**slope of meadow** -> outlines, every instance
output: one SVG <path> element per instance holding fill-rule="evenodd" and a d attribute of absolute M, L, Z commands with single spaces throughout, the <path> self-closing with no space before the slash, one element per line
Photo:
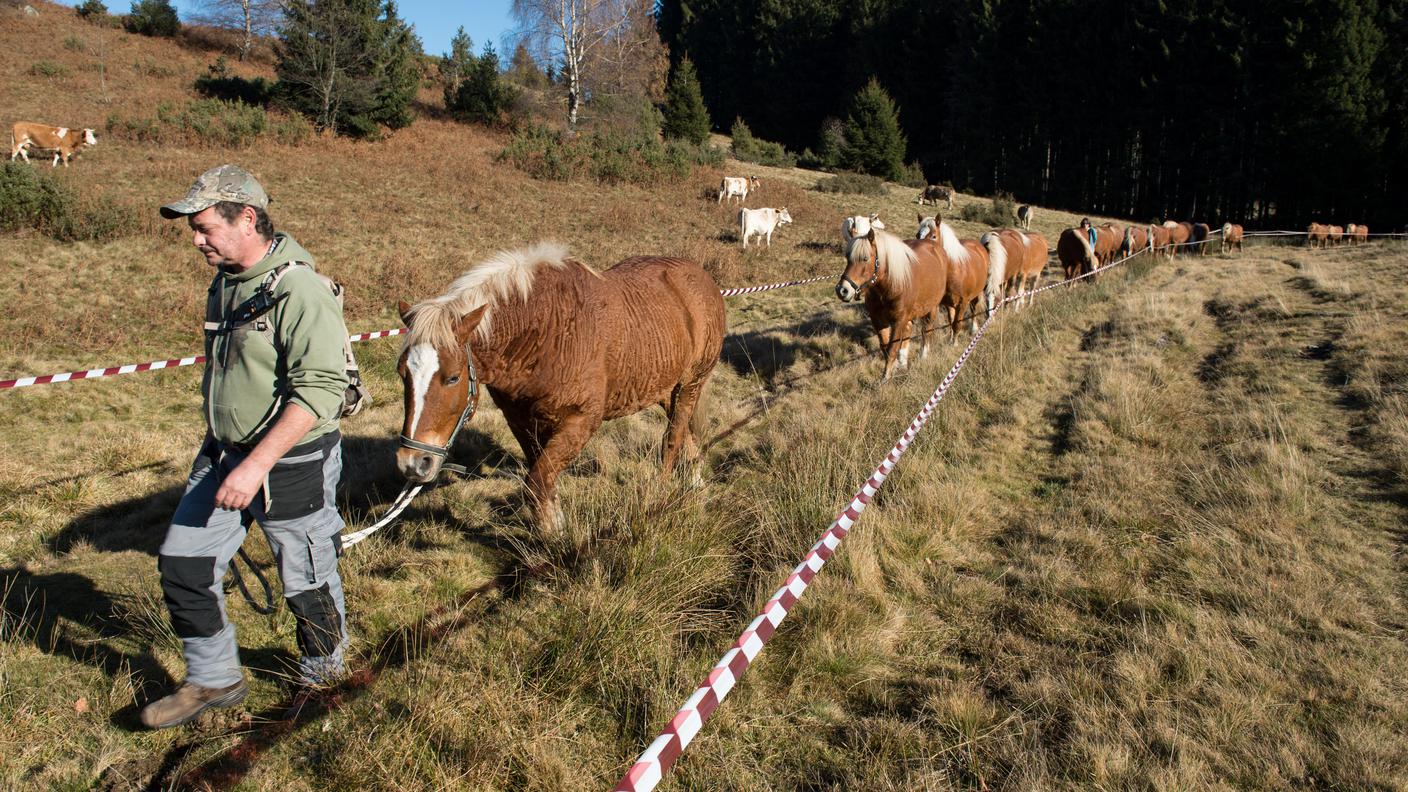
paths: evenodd
<path fill-rule="evenodd" d="M 1408 788 L 1403 548 L 1408 444 L 1408 249 L 1377 244 L 1319 252 L 1263 245 L 1238 256 L 1135 262 L 1092 283 L 1047 294 L 1034 309 L 1000 317 L 898 472 L 661 789 Z M 729 300 L 730 335 L 714 380 L 704 487 L 658 478 L 652 459 L 664 422 L 653 412 L 607 424 L 562 483 L 568 536 L 545 543 L 516 510 L 522 465 L 500 414 L 484 408 L 456 452 L 477 472 L 421 497 L 398 526 L 357 547 L 344 559 L 358 676 L 332 705 L 280 722 L 294 640 L 287 610 L 263 618 L 230 594 L 252 690 L 245 707 L 166 733 L 140 731 L 135 709 L 183 671 L 159 598 L 154 555 L 200 433 L 194 368 L 0 392 L 0 785 L 6 788 L 597 789 L 608 787 L 674 712 L 893 442 L 957 354 L 948 345 L 885 388 L 864 318 L 821 284 Z M 0 105 L 15 118 L 100 128 L 100 142 L 59 177 L 79 192 L 155 209 L 210 165 L 236 160 L 265 178 L 276 224 L 296 235 L 349 290 L 348 325 L 355 332 L 397 326 L 393 302 L 435 294 L 472 260 L 550 235 L 598 267 L 643 251 L 694 256 L 728 286 L 839 272 L 838 220 L 875 210 L 904 232 L 914 216 L 913 190 L 871 199 L 812 191 L 817 174 L 736 164 L 655 189 L 534 181 L 493 161 L 505 138 L 435 118 L 429 89 L 425 118 L 378 144 L 328 140 L 236 150 L 146 145 L 102 136 L 103 119 L 193 97 L 189 85 L 215 54 L 86 26 L 65 9 L 41 5 L 41 17 L 0 16 Z M 0 377 L 185 355 L 199 347 L 198 308 L 208 276 L 182 235 L 144 233 L 101 244 L 9 237 L 0 248 Z M 383 508 L 400 486 L 390 460 L 401 413 L 393 340 L 358 345 L 378 403 L 346 426 L 344 509 L 356 521 Z M 764 251 L 739 251 L 731 214 L 704 195 L 723 172 L 760 174 L 762 203 L 788 207 L 795 220 Z M 1053 237 L 1076 217 L 1041 209 L 1036 225 Z M 66 76 L 35 76 L 38 60 L 63 64 Z M 267 567 L 268 549 L 255 538 L 245 547 Z"/>

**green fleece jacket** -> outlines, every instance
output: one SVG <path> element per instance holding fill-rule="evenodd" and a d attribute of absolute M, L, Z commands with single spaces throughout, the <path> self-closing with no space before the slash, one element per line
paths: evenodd
<path fill-rule="evenodd" d="M 235 308 L 250 298 L 277 267 L 293 260 L 311 265 L 289 267 L 275 287 L 276 307 L 262 316 L 226 332 L 206 332 L 207 363 L 202 385 L 206 418 L 212 437 L 225 443 L 256 444 L 287 403 L 296 403 L 318 419 L 313 428 L 298 442 L 302 443 L 337 429 L 347 381 L 343 344 L 347 334 L 341 309 L 333 294 L 311 268 L 314 258 L 290 236 L 278 232 L 272 252 L 249 269 L 238 273 L 219 271 L 209 288 L 206 311 L 207 326 L 226 324 Z"/>

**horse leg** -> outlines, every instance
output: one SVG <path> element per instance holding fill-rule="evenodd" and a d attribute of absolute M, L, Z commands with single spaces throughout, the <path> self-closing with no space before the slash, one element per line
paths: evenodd
<path fill-rule="evenodd" d="M 894 359 L 896 351 L 892 345 L 894 328 L 890 325 L 876 328 L 879 340 L 882 357 L 884 364 L 881 382 L 889 381 L 892 373 Z"/>
<path fill-rule="evenodd" d="M 958 341 L 958 329 L 961 323 L 961 305 L 957 305 L 948 308 L 948 322 L 951 332 L 951 345 L 957 346 Z"/>
<path fill-rule="evenodd" d="M 911 320 L 906 318 L 899 320 L 896 324 L 893 337 L 898 346 L 898 368 L 908 369 L 909 363 L 909 350 L 911 330 Z"/>
<path fill-rule="evenodd" d="M 600 414 L 592 415 L 578 413 L 564 419 L 553 428 L 538 435 L 543 441 L 541 451 L 526 478 L 526 485 L 539 527 L 545 536 L 557 535 L 561 527 L 562 514 L 558 504 L 556 488 L 559 475 L 580 453 L 601 421 Z"/>
<path fill-rule="evenodd" d="M 692 422 L 702 394 L 703 382 L 701 380 L 690 383 L 682 383 L 674 387 L 667 410 L 667 425 L 662 442 L 662 476 L 667 477 L 673 472 L 682 452 L 686 465 L 696 463 L 700 452 L 692 434 Z"/>
<path fill-rule="evenodd" d="M 982 298 L 981 295 L 972 299 L 968 316 L 969 320 L 969 328 L 970 336 L 976 334 L 977 326 L 976 316 L 980 302 Z"/>

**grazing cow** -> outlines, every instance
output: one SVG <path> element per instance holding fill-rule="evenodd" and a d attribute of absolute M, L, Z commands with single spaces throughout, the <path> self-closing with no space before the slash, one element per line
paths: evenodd
<path fill-rule="evenodd" d="M 1318 223 L 1312 223 L 1308 226 L 1306 242 L 1307 246 L 1321 248 L 1327 247 L 1329 242 L 1330 227 L 1326 225 Z"/>
<path fill-rule="evenodd" d="M 1353 241 L 1357 244 L 1367 244 L 1369 231 L 1366 225 L 1362 224 L 1358 224 L 1353 227 L 1352 235 Z"/>
<path fill-rule="evenodd" d="M 948 187 L 940 185 L 928 185 L 921 192 L 917 201 L 921 205 L 928 203 L 938 204 L 941 200 L 946 202 L 946 208 L 951 211 L 953 207 L 953 190 Z"/>
<path fill-rule="evenodd" d="M 1211 228 L 1207 223 L 1194 223 L 1192 227 L 1191 243 L 1196 246 L 1196 251 L 1198 255 L 1206 256 L 1208 252 L 1208 243 L 1210 242 Z"/>
<path fill-rule="evenodd" d="M 1231 251 L 1235 247 L 1238 252 L 1241 252 L 1243 243 L 1244 233 L 1243 227 L 1239 224 L 1224 223 L 1220 243 L 1221 252 L 1225 254 Z"/>
<path fill-rule="evenodd" d="M 760 183 L 756 177 L 750 175 L 746 177 L 723 177 L 721 183 L 716 203 L 721 203 L 725 197 L 732 198 L 737 197 L 740 203 L 744 203 L 748 194 L 759 189 Z"/>
<path fill-rule="evenodd" d="M 56 166 L 61 159 L 66 168 L 72 158 L 82 147 L 97 145 L 94 129 L 86 128 L 80 130 L 63 127 L 56 127 L 30 122 L 17 122 L 12 126 L 11 135 L 12 142 L 10 160 L 22 157 L 29 162 L 28 149 L 53 150 L 55 154 L 51 166 Z"/>
<path fill-rule="evenodd" d="M 1331 225 L 1329 228 L 1329 242 L 1333 245 L 1339 245 L 1343 239 L 1344 231 L 1342 227 L 1337 225 Z"/>
<path fill-rule="evenodd" d="M 769 248 L 772 233 L 780 226 L 793 222 L 787 208 L 776 209 L 772 208 L 749 209 L 744 208 L 739 210 L 738 218 L 743 249 L 747 249 L 749 238 L 755 235 L 764 237 Z"/>
<path fill-rule="evenodd" d="M 1016 208 L 1016 216 L 1019 226 L 1025 230 L 1030 230 L 1034 212 L 1030 205 L 1022 205 Z"/>

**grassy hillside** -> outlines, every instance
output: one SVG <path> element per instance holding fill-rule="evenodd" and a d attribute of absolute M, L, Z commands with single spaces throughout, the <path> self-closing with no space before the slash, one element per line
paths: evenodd
<path fill-rule="evenodd" d="M 1135 263 L 1092 284 L 1049 294 L 1032 310 L 1000 318 L 897 474 L 661 789 L 1408 788 L 1403 553 L 1408 436 L 1403 387 L 1408 368 L 1408 248 L 1378 244 L 1323 252 L 1252 246 L 1244 256 Z M 653 412 L 607 424 L 561 484 L 568 537 L 544 544 L 515 509 L 523 468 L 501 415 L 489 407 L 473 421 L 456 454 L 479 472 L 422 496 L 400 525 L 354 549 L 344 561 L 358 677 L 334 706 L 278 725 L 294 643 L 288 611 L 261 618 L 234 593 L 229 600 L 253 690 L 245 708 L 158 734 L 138 729 L 135 709 L 183 671 L 158 593 L 154 556 L 201 431 L 194 368 L 0 393 L 0 785 L 7 788 L 606 789 L 669 718 L 893 442 L 957 354 L 948 345 L 885 388 L 864 318 L 822 284 L 729 300 L 730 335 L 714 380 L 705 487 L 658 479 L 652 459 L 664 422 Z M 660 189 L 537 182 L 494 162 L 503 137 L 429 117 L 377 144 L 327 140 L 235 150 L 145 144 L 102 136 L 103 119 L 194 98 L 189 83 L 215 55 L 90 27 L 55 6 L 36 19 L 0 16 L 0 106 L 22 119 L 100 128 L 100 143 L 59 176 L 76 191 L 150 208 L 182 194 L 196 173 L 226 160 L 254 168 L 276 199 L 271 213 L 349 287 L 348 324 L 355 332 L 396 326 L 393 301 L 437 294 L 467 264 L 498 249 L 555 236 L 598 267 L 642 251 L 692 255 L 728 286 L 841 271 L 835 230 L 844 214 L 876 211 L 904 231 L 914 217 L 911 189 L 870 200 L 809 190 L 820 174 L 733 164 Z M 8 237 L 1 248 L 0 377 L 193 353 L 207 271 L 182 236 L 146 233 L 99 244 Z M 390 459 L 401 417 L 393 340 L 358 345 L 378 403 L 346 426 L 344 512 L 359 519 L 384 507 L 400 486 Z M 703 196 L 723 172 L 761 175 L 760 203 L 788 207 L 795 219 L 765 251 L 739 251 L 730 210 Z M 105 90 L 91 64 L 95 47 L 63 44 L 106 36 Z M 1051 235 L 1077 218 L 1040 209 L 1036 225 Z M 38 60 L 62 64 L 66 77 L 34 75 Z M 268 548 L 254 538 L 245 547 L 267 566 Z"/>

